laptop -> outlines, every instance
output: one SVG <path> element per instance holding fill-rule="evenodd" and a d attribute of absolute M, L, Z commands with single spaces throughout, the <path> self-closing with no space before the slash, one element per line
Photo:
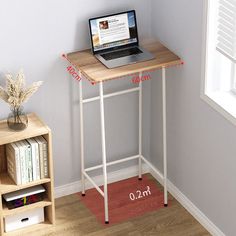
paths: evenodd
<path fill-rule="evenodd" d="M 139 46 L 139 42 L 138 35 L 136 17 L 135 10 L 130 10 L 130 11 L 104 16 L 89 19 L 90 34 L 91 36 L 92 52 L 96 58 L 102 62 L 107 68 L 113 68 L 135 63 L 143 61 L 150 60 L 155 58 L 151 53 L 144 49 Z"/>

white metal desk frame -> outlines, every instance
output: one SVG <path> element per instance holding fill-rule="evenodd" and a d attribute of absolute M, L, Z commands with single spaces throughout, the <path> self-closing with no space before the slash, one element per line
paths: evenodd
<path fill-rule="evenodd" d="M 139 84 L 139 87 L 134 88 L 120 91 L 104 95 L 103 86 L 103 82 L 99 82 L 99 89 L 100 93 L 99 96 L 87 99 L 83 99 L 82 84 L 82 78 L 79 84 L 80 98 L 80 130 L 81 152 L 81 172 L 82 192 L 82 196 L 85 196 L 85 178 L 87 178 L 97 190 L 104 198 L 105 219 L 105 223 L 108 224 L 109 222 L 108 200 L 107 175 L 107 166 L 109 166 L 128 161 L 138 159 L 138 172 L 139 180 L 143 179 L 142 178 L 142 160 L 155 172 L 160 176 L 160 172 L 147 160 L 143 157 L 142 152 L 142 80 Z M 107 162 L 106 151 L 105 125 L 104 108 L 104 99 L 133 92 L 139 92 L 139 151 L 138 155 L 133 156 L 124 158 L 116 161 L 111 162 Z M 84 136 L 83 113 L 83 104 L 96 101 L 100 99 L 101 132 L 102 144 L 102 163 L 103 164 L 88 168 L 85 168 L 84 157 Z M 163 164 L 164 172 L 161 176 L 163 182 L 164 188 L 164 206 L 168 207 L 167 178 L 167 152 L 166 129 L 166 71 L 165 67 L 162 67 L 162 101 L 163 123 Z M 104 185 L 104 191 L 94 182 L 87 172 L 98 169 L 103 167 Z M 139 78 L 142 78 L 142 72 L 139 73 Z M 81 73 L 79 70 L 80 77 L 83 78 Z"/>

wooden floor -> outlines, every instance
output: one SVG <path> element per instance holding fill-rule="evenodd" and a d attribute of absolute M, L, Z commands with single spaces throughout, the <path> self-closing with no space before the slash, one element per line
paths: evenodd
<path fill-rule="evenodd" d="M 79 236 L 83 235 L 94 236 L 107 236 L 105 235 L 114 236 L 156 236 L 209 236 L 210 234 L 171 196 L 168 197 L 171 199 L 171 205 L 167 208 L 163 208 L 155 212 L 151 212 L 143 216 L 132 219 L 123 223 L 111 226 L 104 226 L 98 223 L 96 219 L 82 203 L 80 203 L 78 196 L 74 194 L 68 196 L 56 199 L 56 227 L 50 227 L 46 230 L 42 231 L 34 231 L 29 234 L 24 234 L 24 236 Z"/>

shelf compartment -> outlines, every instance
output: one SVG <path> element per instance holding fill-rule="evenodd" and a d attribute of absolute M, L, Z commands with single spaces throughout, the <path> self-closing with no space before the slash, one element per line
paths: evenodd
<path fill-rule="evenodd" d="M 30 182 L 26 184 L 20 185 L 16 185 L 13 181 L 9 176 L 7 173 L 1 173 L 0 176 L 0 194 L 3 194 L 12 192 L 23 189 L 38 185 L 46 183 L 48 183 L 52 180 L 50 178 L 46 178 L 31 182 Z"/>
<path fill-rule="evenodd" d="M 8 209 L 6 205 L 4 203 L 3 206 L 3 211 L 2 213 L 3 217 L 11 215 L 16 214 L 30 210 L 31 210 L 35 208 L 41 208 L 52 205 L 52 202 L 47 199 L 45 199 L 45 200 L 34 203 L 20 207 L 12 209 Z"/>
<path fill-rule="evenodd" d="M 48 221 L 46 221 L 44 222 L 30 226 L 28 226 L 24 228 L 16 230 L 17 231 L 8 232 L 6 233 L 5 231 L 3 235 L 6 236 L 17 236 L 21 235 L 28 234 L 32 231 L 32 233 L 35 233 L 37 231 L 43 230 L 43 231 L 48 229 L 48 228 L 52 227 L 52 224 Z"/>
<path fill-rule="evenodd" d="M 0 136 L 0 145 L 4 145 L 5 144 L 14 142 L 22 140 L 29 138 L 47 134 L 50 130 L 34 113 L 32 113 L 27 115 L 28 117 L 28 128 L 20 132 L 14 132 L 8 128 L 7 122 L 6 120 L 2 121 L 0 121 L 0 131 L 1 129 Z"/>

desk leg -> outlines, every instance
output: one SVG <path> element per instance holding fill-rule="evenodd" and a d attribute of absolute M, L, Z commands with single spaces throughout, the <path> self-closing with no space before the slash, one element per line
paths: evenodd
<path fill-rule="evenodd" d="M 84 168 L 84 132 L 83 115 L 83 101 L 82 84 L 82 78 L 81 81 L 79 83 L 80 101 L 80 140 L 81 158 L 81 176 L 82 192 L 82 196 L 85 196 L 85 185 Z"/>
<path fill-rule="evenodd" d="M 163 158 L 164 176 L 164 206 L 167 207 L 168 205 L 168 200 L 167 183 L 167 144 L 166 127 L 166 71 L 165 67 L 162 67 L 162 95 L 163 119 Z"/>
<path fill-rule="evenodd" d="M 106 159 L 106 150 L 105 133 L 105 126 L 104 109 L 104 103 L 103 86 L 103 82 L 101 82 L 99 83 L 100 95 L 100 106 L 101 124 L 101 129 L 102 147 L 102 151 L 103 167 L 104 185 L 104 199 L 105 217 L 105 223 L 107 224 L 109 223 L 108 208 L 108 197 L 107 180 L 107 176 Z"/>
<path fill-rule="evenodd" d="M 142 180 L 142 161 L 141 157 L 142 155 L 142 81 L 139 82 L 139 180 Z M 141 80 L 142 76 L 142 72 L 140 72 L 139 75 L 140 80 Z"/>

